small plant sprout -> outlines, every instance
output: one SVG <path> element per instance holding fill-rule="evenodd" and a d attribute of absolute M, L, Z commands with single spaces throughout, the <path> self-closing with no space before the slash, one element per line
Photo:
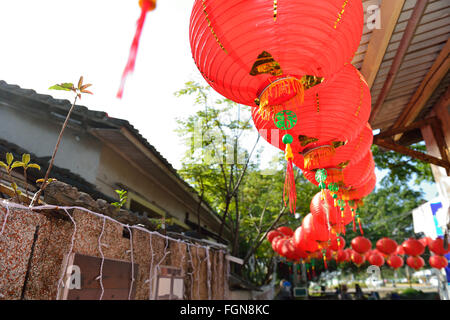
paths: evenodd
<path fill-rule="evenodd" d="M 47 170 L 45 176 L 42 181 L 43 182 L 40 188 L 36 193 L 33 198 L 30 204 L 31 208 L 39 198 L 41 194 L 51 181 L 49 181 L 53 179 L 48 179 L 57 152 L 65 129 L 71 114 L 76 104 L 77 98 L 81 99 L 82 93 L 93 94 L 91 91 L 85 90 L 92 85 L 90 84 L 83 84 L 83 76 L 81 76 L 76 87 L 71 83 L 64 83 L 53 85 L 48 89 L 55 90 L 71 91 L 75 93 L 74 100 L 70 109 L 67 115 L 64 123 L 61 129 L 54 149 L 53 154 L 51 159 Z"/>
<path fill-rule="evenodd" d="M 13 162 L 14 158 L 13 154 L 8 152 L 7 154 L 6 152 L 6 163 L 2 161 L 0 161 L 0 167 L 3 167 L 6 171 L 11 181 L 11 186 L 13 189 L 18 201 L 20 202 L 20 200 L 19 196 L 21 195 L 21 191 L 19 190 L 17 185 L 15 182 L 13 177 L 12 177 L 11 173 L 14 168 L 21 167 L 20 162 L 18 161 Z"/>
<path fill-rule="evenodd" d="M 26 192 L 26 196 L 28 199 L 28 189 L 27 170 L 30 168 L 34 168 L 39 170 L 41 169 L 39 165 L 34 163 L 30 163 L 31 157 L 30 159 L 30 154 L 23 154 L 22 157 L 22 161 L 17 161 L 13 163 L 13 166 L 16 167 L 22 167 L 24 172 L 24 178 L 26 186 L 25 190 Z"/>
<path fill-rule="evenodd" d="M 127 193 L 128 192 L 122 189 L 120 190 L 115 190 L 115 191 L 119 196 L 119 202 L 116 202 L 112 203 L 112 205 L 119 209 L 123 207 L 123 205 L 125 205 L 128 199 Z"/>

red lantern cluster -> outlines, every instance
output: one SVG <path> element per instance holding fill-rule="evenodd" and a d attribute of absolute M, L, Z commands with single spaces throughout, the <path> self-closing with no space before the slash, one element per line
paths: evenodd
<path fill-rule="evenodd" d="M 296 212 L 296 196 L 293 168 L 294 163 L 307 174 L 311 172 L 321 189 L 327 188 L 344 201 L 354 201 L 349 206 L 356 210 L 359 200 L 373 190 L 374 163 L 369 150 L 373 137 L 368 121 L 371 109 L 370 89 L 361 73 L 350 63 L 361 39 L 364 21 L 362 0 L 322 0 L 316 3 L 305 0 L 288 0 L 281 2 L 202 0 L 196 0 L 192 10 L 190 25 L 190 42 L 194 61 L 206 81 L 219 93 L 237 103 L 251 106 L 255 127 L 268 142 L 284 151 L 287 162 L 284 198 L 289 198 L 290 212 Z M 317 180 L 317 170 L 322 172 Z"/>

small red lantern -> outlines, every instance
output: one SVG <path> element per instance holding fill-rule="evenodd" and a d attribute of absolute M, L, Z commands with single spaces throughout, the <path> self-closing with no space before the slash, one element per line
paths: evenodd
<path fill-rule="evenodd" d="M 446 268 L 448 264 L 448 261 L 446 257 L 439 255 L 434 255 L 429 258 L 429 263 L 431 267 L 438 269 Z"/>
<path fill-rule="evenodd" d="M 283 234 L 275 230 L 270 231 L 267 235 L 267 239 L 271 244 L 273 240 L 276 237 L 283 236 Z"/>
<path fill-rule="evenodd" d="M 345 250 L 339 250 L 337 251 L 336 260 L 338 263 L 347 262 L 350 260 L 350 254 Z"/>
<path fill-rule="evenodd" d="M 351 256 L 351 258 L 352 262 L 358 266 L 360 266 L 363 262 L 364 264 L 365 259 L 362 255 L 355 251 L 352 251 Z"/>
<path fill-rule="evenodd" d="M 431 242 L 433 240 L 429 237 L 424 237 L 418 240 L 425 246 L 423 247 L 427 247 Z"/>
<path fill-rule="evenodd" d="M 402 245 L 398 245 L 395 253 L 398 255 L 405 255 L 405 250 L 404 250 Z"/>
<path fill-rule="evenodd" d="M 344 238 L 340 236 L 336 237 L 332 237 L 331 243 L 330 245 L 330 249 L 334 251 L 338 251 L 344 248 L 346 243 Z"/>
<path fill-rule="evenodd" d="M 423 267 L 425 263 L 422 257 L 418 256 L 411 256 L 407 258 L 406 262 L 408 266 L 416 270 L 417 270 Z"/>
<path fill-rule="evenodd" d="M 390 255 L 387 260 L 387 264 L 391 267 L 395 269 L 397 269 L 403 266 L 404 263 L 402 258 L 400 256 L 396 255 Z"/>
<path fill-rule="evenodd" d="M 444 242 L 442 238 L 436 238 L 436 239 L 431 241 L 429 244 L 429 250 L 434 253 L 434 254 L 443 256 L 444 255 L 450 252 L 450 246 L 449 246 L 446 251 L 444 248 Z"/>
<path fill-rule="evenodd" d="M 424 253 L 425 248 L 422 243 L 418 240 L 411 238 L 407 240 L 402 244 L 404 250 L 407 255 L 414 256 L 418 256 Z"/>
<path fill-rule="evenodd" d="M 349 224 L 352 220 L 352 214 L 349 207 L 347 205 L 345 208 L 342 215 L 341 211 L 338 205 L 337 197 L 335 199 L 329 190 L 325 190 L 322 192 L 318 192 L 313 198 L 310 204 L 310 210 L 312 215 L 317 219 L 324 224 L 328 222 L 332 225 L 336 225 L 342 223 L 345 225 Z"/>
<path fill-rule="evenodd" d="M 378 266 L 379 267 L 383 265 L 385 261 L 383 256 L 377 252 L 372 252 L 372 254 L 367 258 L 368 262 L 372 265 Z"/>
<path fill-rule="evenodd" d="M 352 249 L 357 252 L 361 254 L 362 254 L 370 250 L 372 246 L 370 240 L 362 236 L 357 236 L 359 237 L 355 237 L 351 242 Z"/>
<path fill-rule="evenodd" d="M 376 248 L 382 253 L 388 255 L 394 254 L 397 249 L 398 244 L 393 240 L 387 237 L 385 237 L 380 239 L 379 239 L 376 244 Z"/>
<path fill-rule="evenodd" d="M 276 230 L 286 236 L 289 237 L 293 236 L 294 232 L 290 227 L 284 226 L 282 226 L 276 229 Z"/>

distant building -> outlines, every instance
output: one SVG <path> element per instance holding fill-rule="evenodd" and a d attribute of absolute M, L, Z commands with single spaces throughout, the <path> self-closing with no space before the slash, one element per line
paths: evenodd
<path fill-rule="evenodd" d="M 109 117 L 105 112 L 93 111 L 77 105 L 72 113 L 57 154 L 51 176 L 63 182 L 70 184 L 91 195 L 94 199 L 101 198 L 110 201 L 117 201 L 116 189 L 128 190 L 128 201 L 125 207 L 134 213 L 152 218 L 172 218 L 178 229 L 194 236 L 199 236 L 198 231 L 204 236 L 219 241 L 218 232 L 221 221 L 217 213 L 206 203 L 202 201 L 193 188 L 188 185 L 166 159 L 126 120 Z M 33 185 L 36 178 L 42 177 L 46 170 L 60 130 L 71 104 L 68 100 L 60 100 L 0 81 L 0 157 L 3 161 L 6 152 L 13 152 L 16 158 L 25 153 L 31 153 L 32 162 L 40 163 L 42 170 L 38 175 L 34 170 L 29 171 L 29 183 Z M 225 226 L 223 238 L 230 240 L 230 230 Z M 16 175 L 20 176 L 20 171 L 16 171 Z"/>

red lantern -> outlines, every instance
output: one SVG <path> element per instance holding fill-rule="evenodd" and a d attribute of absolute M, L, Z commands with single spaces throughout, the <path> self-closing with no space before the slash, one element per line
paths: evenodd
<path fill-rule="evenodd" d="M 423 267 L 425 263 L 422 257 L 418 256 L 409 256 L 406 261 L 407 265 L 416 270 L 417 270 Z"/>
<path fill-rule="evenodd" d="M 297 256 L 296 250 L 291 239 L 285 239 L 280 246 L 280 254 L 288 259 L 292 260 L 296 260 Z"/>
<path fill-rule="evenodd" d="M 302 227 L 300 226 L 295 230 L 294 237 L 293 236 L 294 245 L 300 250 L 308 252 L 313 252 L 318 250 L 318 245 L 316 241 L 313 241 L 307 238 L 304 231 Z"/>
<path fill-rule="evenodd" d="M 352 239 L 351 244 L 353 250 L 361 254 L 362 254 L 370 250 L 372 246 L 370 240 L 362 236 L 359 236 Z"/>
<path fill-rule="evenodd" d="M 400 256 L 396 255 L 390 255 L 387 260 L 387 264 L 391 267 L 395 269 L 397 269 L 403 266 L 403 260 Z"/>
<path fill-rule="evenodd" d="M 398 255 L 405 255 L 405 250 L 404 250 L 402 245 L 398 245 L 395 253 Z"/>
<path fill-rule="evenodd" d="M 290 237 L 293 236 L 294 232 L 293 231 L 290 227 L 284 226 L 280 226 L 282 227 L 277 228 L 277 231 L 281 233 L 286 236 Z"/>
<path fill-rule="evenodd" d="M 275 252 L 280 253 L 280 247 L 279 247 L 283 240 L 287 239 L 286 238 L 282 236 L 278 236 L 274 238 L 273 237 L 272 244 L 272 248 Z"/>
<path fill-rule="evenodd" d="M 216 91 L 237 103 L 254 106 L 256 98 L 277 105 L 297 97 L 301 100 L 302 91 L 308 88 L 308 84 L 302 77 L 306 75 L 329 78 L 351 60 L 361 40 L 363 25 L 363 9 L 361 1 L 335 0 L 322 0 L 316 3 L 304 0 L 276 2 L 228 0 L 196 0 L 192 10 L 189 32 L 193 58 L 203 77 Z"/>
<path fill-rule="evenodd" d="M 261 136 L 273 145 L 283 150 L 289 145 L 294 155 L 294 160 L 297 166 L 302 169 L 311 169 L 323 167 L 322 164 L 328 164 L 339 148 L 344 147 L 348 141 L 352 141 L 357 138 L 366 126 L 368 117 L 370 113 L 370 93 L 365 81 L 355 67 L 348 65 L 342 69 L 331 79 L 315 86 L 307 91 L 304 98 L 304 102 L 301 106 L 296 102 L 286 103 L 282 110 L 277 108 L 270 116 L 253 107 L 252 113 L 253 121 Z M 343 162 L 365 155 L 368 149 L 361 148 L 361 140 L 358 146 L 354 146 L 353 154 L 345 152 L 352 157 Z M 282 142 L 285 135 L 292 137 L 292 142 Z"/>
<path fill-rule="evenodd" d="M 389 238 L 385 237 L 380 239 L 379 239 L 376 244 L 376 248 L 382 253 L 388 255 L 394 254 L 397 249 L 398 244 L 393 240 Z"/>
<path fill-rule="evenodd" d="M 376 252 L 372 252 L 372 254 L 367 258 L 368 262 L 372 265 L 378 266 L 379 267 L 383 265 L 385 261 L 383 256 L 380 253 Z"/>
<path fill-rule="evenodd" d="M 325 190 L 316 194 L 313 198 L 310 204 L 310 210 L 312 215 L 320 222 L 327 225 L 327 214 L 328 216 L 328 222 L 332 225 L 339 224 L 343 222 L 345 226 L 352 221 L 352 214 L 349 207 L 347 206 L 344 211 L 344 215 L 342 219 L 342 217 L 340 209 L 337 205 L 337 198 L 335 202 L 335 200 L 329 190 Z"/>
<path fill-rule="evenodd" d="M 407 240 L 402 244 L 404 250 L 407 255 L 414 256 L 418 256 L 424 253 L 425 248 L 421 242 L 415 239 L 411 238 Z"/>
<path fill-rule="evenodd" d="M 447 250 L 444 249 L 444 242 L 442 238 L 436 238 L 436 239 L 431 241 L 429 244 L 429 250 L 437 255 L 441 255 L 442 256 L 450 252 L 450 248 L 447 248 Z"/>
<path fill-rule="evenodd" d="M 127 76 L 134 71 L 134 68 L 141 34 L 144 24 L 147 12 L 154 10 L 156 6 L 156 0 L 139 0 L 139 5 L 141 8 L 141 13 L 140 17 L 137 22 L 136 30 L 134 38 L 131 46 L 128 60 L 123 72 L 120 86 L 117 95 L 118 98 L 122 98 L 125 82 Z"/>
<path fill-rule="evenodd" d="M 431 242 L 433 240 L 429 237 L 424 237 L 418 240 L 425 246 L 423 247 L 427 247 Z"/>
<path fill-rule="evenodd" d="M 336 237 L 331 239 L 330 249 L 334 251 L 338 251 L 344 248 L 346 243 L 344 238 L 340 236 Z"/>
<path fill-rule="evenodd" d="M 283 236 L 283 234 L 275 230 L 270 231 L 267 235 L 267 239 L 271 244 L 273 240 L 276 237 Z"/>
<path fill-rule="evenodd" d="M 345 250 L 339 250 L 337 251 L 336 260 L 338 263 L 347 262 L 350 260 L 350 254 Z"/>
<path fill-rule="evenodd" d="M 310 213 L 304 217 L 302 224 L 302 229 L 305 233 L 306 237 L 307 237 L 311 240 L 317 241 L 320 242 L 325 242 L 329 240 L 330 236 L 330 232 L 325 224 L 322 223 Z"/>
<path fill-rule="evenodd" d="M 434 268 L 439 269 L 446 268 L 448 264 L 448 261 L 446 257 L 439 255 L 432 255 L 434 256 L 430 256 L 429 261 L 430 266 Z"/>
<path fill-rule="evenodd" d="M 364 264 L 365 259 L 362 255 L 355 251 L 352 251 L 351 256 L 351 258 L 352 262 L 358 266 L 360 266 L 363 262 Z"/>

